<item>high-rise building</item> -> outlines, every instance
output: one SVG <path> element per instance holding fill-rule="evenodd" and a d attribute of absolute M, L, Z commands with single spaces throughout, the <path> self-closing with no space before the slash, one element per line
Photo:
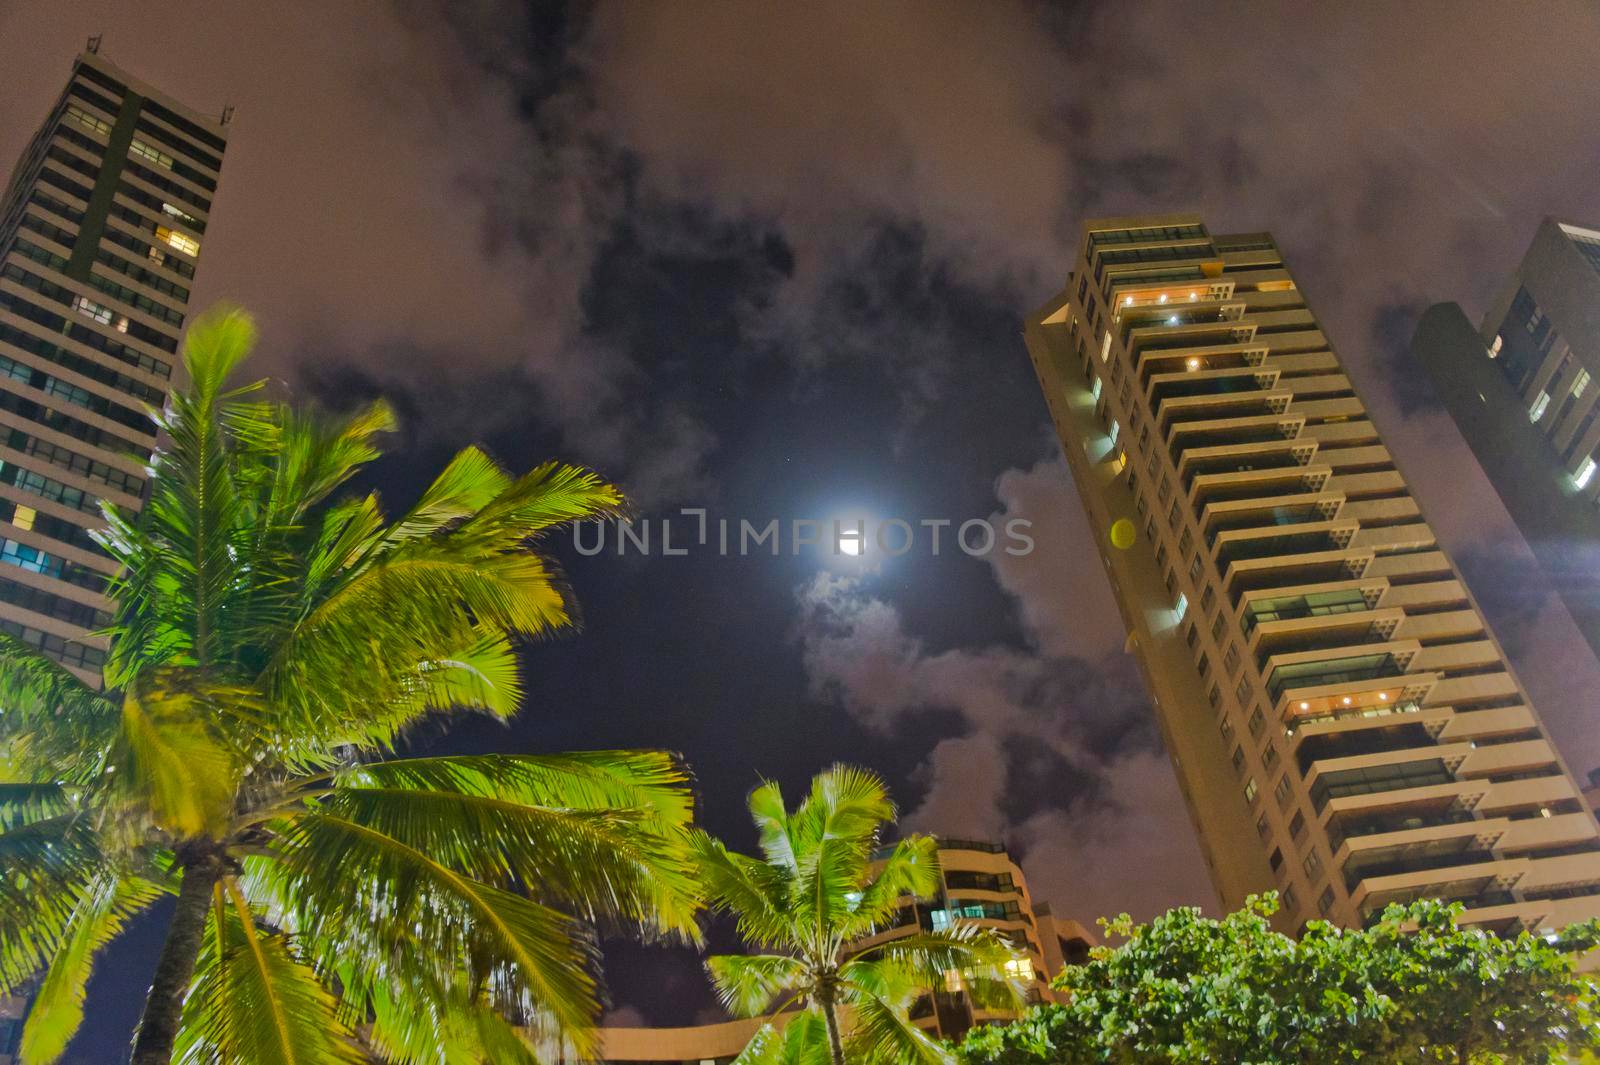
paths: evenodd
<path fill-rule="evenodd" d="M 1213 236 L 1196 215 L 1091 220 L 1066 288 L 1027 323 L 1027 342 L 1222 903 L 1234 909 L 1252 892 L 1281 891 L 1280 927 L 1291 931 L 1316 916 L 1360 926 L 1390 902 L 1437 896 L 1463 902 L 1466 920 L 1497 931 L 1551 927 L 1600 914 L 1600 830 L 1468 590 L 1424 520 L 1401 472 L 1268 233 Z"/>
<path fill-rule="evenodd" d="M 1055 917 L 1047 904 L 1033 900 L 1022 871 L 1001 843 L 939 838 L 939 855 L 942 877 L 938 892 L 925 899 L 906 898 L 895 922 L 876 934 L 852 944 L 851 951 L 864 951 L 882 943 L 947 926 L 952 919 L 965 919 L 1004 934 L 1027 955 L 1015 974 L 1032 982 L 1028 1000 L 1035 1003 L 1052 996 L 1048 984 L 1068 964 L 1083 964 L 1097 938 L 1075 920 Z M 650 1063 L 654 1065 L 727 1065 L 744 1047 L 763 1021 L 759 1017 L 673 1028 L 611 1027 L 602 1028 L 602 1060 L 609 1063 Z M 913 1005 L 910 1017 L 918 1027 L 944 1038 L 957 1038 L 973 1025 L 1014 1019 L 1015 1013 L 974 1009 L 957 973 L 949 973 L 944 984 Z"/>
<path fill-rule="evenodd" d="M 174 373 L 177 348 L 227 140 L 226 124 L 191 110 L 136 79 L 91 50 L 76 57 L 66 88 L 29 144 L 0 201 L 0 630 L 48 653 L 91 683 L 99 684 L 105 641 L 85 634 L 109 620 L 103 590 L 114 565 L 87 533 L 102 524 L 97 504 L 101 497 L 133 510 L 140 506 L 156 430 L 144 408 L 159 405 Z M 19 1000 L 0 999 L 0 1065 L 11 1062 L 23 1012 Z"/>
<path fill-rule="evenodd" d="M 1600 478 L 1595 475 L 1600 453 L 1600 386 L 1593 383 L 1600 374 L 1600 231 L 1547 219 L 1540 226 L 1522 262 L 1475 331 L 1458 304 L 1439 304 L 1427 310 L 1419 324 L 1411 350 L 1433 379 L 1438 394 L 1589 645 L 1600 657 Z"/>
<path fill-rule="evenodd" d="M 226 125 L 177 103 L 88 50 L 75 60 L 65 89 L 17 164 L 0 203 L 0 564 L 0 628 L 98 682 L 104 642 L 84 634 L 108 620 L 102 592 L 113 565 L 87 533 L 100 524 L 98 499 L 137 509 L 156 432 L 145 408 L 159 405 L 169 384 L 227 139 Z"/>

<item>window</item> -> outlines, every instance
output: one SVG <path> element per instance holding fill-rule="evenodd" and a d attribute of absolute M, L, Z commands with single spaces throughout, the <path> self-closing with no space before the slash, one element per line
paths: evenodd
<path fill-rule="evenodd" d="M 1225 715 L 1219 723 L 1219 729 L 1225 741 L 1231 741 L 1235 731 L 1232 721 Z M 1213 685 L 1213 691 L 1215 691 L 1215 685 Z"/>
<path fill-rule="evenodd" d="M 130 155 L 137 156 L 171 171 L 174 161 L 172 157 L 161 152 L 147 143 L 136 138 L 131 141 L 129 149 Z"/>
<path fill-rule="evenodd" d="M 1201 608 L 1209 615 L 1216 599 L 1214 588 L 1208 584 L 1203 591 L 1201 599 Z"/>
<path fill-rule="evenodd" d="M 1301 811 L 1297 810 L 1294 816 L 1289 823 L 1289 829 L 1291 837 L 1297 842 L 1301 839 L 1305 832 L 1306 819 Z"/>
<path fill-rule="evenodd" d="M 1269 772 L 1274 769 L 1279 759 L 1279 754 L 1275 745 L 1270 740 L 1262 754 L 1263 767 Z"/>
<path fill-rule="evenodd" d="M 1315 882 L 1322 870 L 1322 863 L 1319 852 L 1314 846 L 1303 860 L 1302 865 L 1303 870 L 1308 880 Z"/>
<path fill-rule="evenodd" d="M 1208 700 L 1213 710 L 1217 709 L 1220 704 L 1221 698 L 1220 687 L 1214 682 L 1208 691 L 1207 696 Z M 1230 735 L 1232 731 L 1232 723 L 1224 721 L 1225 731 Z"/>
<path fill-rule="evenodd" d="M 1592 456 L 1587 458 L 1574 476 L 1575 486 L 1579 489 L 1585 488 L 1592 478 L 1596 468 L 1596 461 Z"/>
<path fill-rule="evenodd" d="M 84 316 L 101 324 L 110 325 L 115 317 L 114 311 L 110 308 L 93 301 L 79 295 L 74 302 L 74 309 Z"/>
<path fill-rule="evenodd" d="M 1258 819 L 1256 823 L 1256 827 L 1259 837 L 1264 841 L 1269 840 L 1271 835 L 1271 828 L 1267 814 L 1263 812 Z"/>
<path fill-rule="evenodd" d="M 68 105 L 65 112 L 65 117 L 85 129 L 99 134 L 108 137 L 112 129 L 111 125 L 98 117 L 91 115 L 75 105 Z"/>
<path fill-rule="evenodd" d="M 1093 400 L 1097 402 L 1100 398 L 1102 390 L 1102 384 L 1100 379 L 1096 375 L 1093 379 L 1091 391 Z"/>
<path fill-rule="evenodd" d="M 1251 697 L 1251 688 L 1248 677 L 1241 677 L 1236 690 L 1236 695 L 1241 706 L 1249 704 Z"/>
<path fill-rule="evenodd" d="M 1570 395 L 1573 399 L 1580 398 L 1592 379 L 1588 369 L 1579 369 L 1573 380 Z"/>
<path fill-rule="evenodd" d="M 1165 544 L 1158 545 L 1156 556 L 1156 561 L 1158 568 L 1166 569 L 1167 565 L 1168 553 Z M 1171 585 L 1169 580 L 1169 592 L 1171 589 Z"/>
<path fill-rule="evenodd" d="M 199 219 L 194 216 L 167 202 L 161 202 L 161 211 L 168 215 L 197 228 L 201 227 Z"/>
<path fill-rule="evenodd" d="M 1174 608 L 1175 615 L 1178 620 L 1182 620 L 1186 615 L 1188 607 L 1188 601 L 1186 595 L 1180 592 L 1177 596 Z"/>
<path fill-rule="evenodd" d="M 1274 873 L 1278 872 L 1281 868 L 1284 862 L 1284 858 L 1281 848 L 1274 848 L 1269 859 L 1269 866 Z M 1266 815 L 1263 814 L 1258 822 L 1258 824 L 1266 821 Z"/>
<path fill-rule="evenodd" d="M 164 226 L 158 225 L 155 229 L 156 237 L 176 250 L 190 256 L 198 256 L 200 249 L 200 243 L 192 237 Z"/>
<path fill-rule="evenodd" d="M 1335 891 L 1331 884 L 1326 886 L 1318 899 L 1318 909 L 1320 914 L 1325 917 L 1329 914 L 1334 905 L 1335 899 Z"/>
<path fill-rule="evenodd" d="M 1189 574 L 1191 581 L 1198 582 L 1202 566 L 1202 556 L 1197 553 L 1193 557 L 1189 569 Z"/>
<path fill-rule="evenodd" d="M 1224 660 L 1225 669 L 1230 676 L 1234 674 L 1240 662 L 1240 656 L 1235 644 L 1230 643 L 1227 648 Z"/>
<path fill-rule="evenodd" d="M 1247 803 L 1253 804 L 1258 794 L 1258 787 L 1255 778 L 1251 777 L 1246 783 L 1243 790 L 1243 795 Z"/>
<path fill-rule="evenodd" d="M 1158 503 L 1164 503 L 1171 493 L 1171 487 L 1170 483 L 1167 479 L 1163 478 L 1158 487 L 1157 493 Z"/>
<path fill-rule="evenodd" d="M 1193 540 L 1192 534 L 1189 529 L 1185 529 L 1179 541 L 1179 549 L 1180 555 L 1187 556 L 1192 546 Z"/>
<path fill-rule="evenodd" d="M 1550 398 L 1547 392 L 1541 391 L 1535 399 L 1529 410 L 1529 418 L 1531 422 L 1537 422 L 1543 416 L 1550 402 Z"/>
<path fill-rule="evenodd" d="M 1209 657 L 1202 651 L 1197 666 L 1200 675 L 1203 680 L 1208 675 L 1210 668 Z"/>
<path fill-rule="evenodd" d="M 1196 645 L 1198 641 L 1198 631 L 1195 625 L 1191 622 L 1186 629 L 1185 636 L 1186 642 L 1189 648 L 1193 649 Z"/>
<path fill-rule="evenodd" d="M 1282 913 L 1292 916 L 1298 912 L 1299 906 L 1297 895 L 1292 885 L 1286 885 L 1280 895 Z"/>
<path fill-rule="evenodd" d="M 1265 715 L 1261 708 L 1258 706 L 1254 708 L 1248 723 L 1249 730 L 1252 738 L 1259 738 L 1265 725 Z"/>
<path fill-rule="evenodd" d="M 1168 519 L 1169 525 L 1172 529 L 1177 530 L 1180 524 L 1180 500 L 1174 498 L 1168 513 Z"/>
<path fill-rule="evenodd" d="M 1137 494 L 1135 502 L 1137 513 L 1142 517 L 1147 515 L 1148 509 L 1147 503 L 1142 494 Z"/>
<path fill-rule="evenodd" d="M 1219 611 L 1213 621 L 1211 628 L 1211 635 L 1213 640 L 1219 642 L 1226 618 L 1225 614 Z"/>
<path fill-rule="evenodd" d="M 1280 808 L 1284 807 L 1291 796 L 1292 787 L 1289 774 L 1285 773 L 1279 779 L 1274 789 L 1274 796 Z"/>
<path fill-rule="evenodd" d="M 1231 758 L 1231 763 L 1237 776 L 1243 774 L 1246 757 L 1242 746 L 1236 746 Z"/>

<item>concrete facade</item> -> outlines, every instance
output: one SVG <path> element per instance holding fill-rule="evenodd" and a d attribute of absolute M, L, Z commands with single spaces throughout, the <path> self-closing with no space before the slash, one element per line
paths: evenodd
<path fill-rule="evenodd" d="M 1318 915 L 1349 927 L 1367 923 L 1388 903 L 1430 896 L 1462 901 L 1466 920 L 1496 931 L 1551 928 L 1600 914 L 1600 829 L 1460 576 L 1439 546 L 1367 411 L 1268 233 L 1213 237 L 1197 215 L 1089 221 L 1066 288 L 1027 322 L 1026 340 L 1163 733 L 1220 901 L 1231 910 L 1253 892 L 1281 891 L 1280 927 L 1291 932 Z"/>

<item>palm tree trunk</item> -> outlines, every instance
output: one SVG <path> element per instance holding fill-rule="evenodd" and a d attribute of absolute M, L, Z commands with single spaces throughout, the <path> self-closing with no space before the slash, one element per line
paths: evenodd
<path fill-rule="evenodd" d="M 191 981 L 202 942 L 207 914 L 214 888 L 222 873 L 222 861 L 216 853 L 207 853 L 184 863 L 176 907 L 159 960 L 132 1050 L 131 1065 L 169 1065 L 180 1020 L 183 1003 Z"/>
<path fill-rule="evenodd" d="M 829 1039 L 831 1059 L 834 1065 L 845 1065 L 845 1060 L 833 996 L 829 994 L 820 998 Z"/>

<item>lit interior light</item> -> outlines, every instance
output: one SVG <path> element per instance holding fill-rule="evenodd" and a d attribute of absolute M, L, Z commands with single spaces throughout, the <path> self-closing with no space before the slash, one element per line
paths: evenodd
<path fill-rule="evenodd" d="M 1196 301 L 1199 295 L 1195 292 L 1190 292 L 1187 298 L 1191 301 Z"/>
<path fill-rule="evenodd" d="M 1180 319 L 1177 315 L 1171 315 L 1168 320 L 1168 324 L 1174 325 L 1178 324 Z"/>
<path fill-rule="evenodd" d="M 1303 711 L 1308 710 L 1310 707 L 1309 702 L 1303 701 L 1299 703 L 1299 709 Z"/>
<path fill-rule="evenodd" d="M 1381 692 L 1377 694 L 1380 701 L 1387 701 L 1389 697 L 1386 692 Z"/>
<path fill-rule="evenodd" d="M 1158 304 L 1165 304 L 1168 300 L 1167 294 L 1162 293 L 1158 298 Z"/>
<path fill-rule="evenodd" d="M 1351 705 L 1352 701 L 1351 697 L 1345 696 L 1342 700 L 1342 705 Z"/>
<path fill-rule="evenodd" d="M 1125 306 L 1131 306 L 1134 301 L 1133 297 L 1131 295 L 1125 297 L 1123 302 Z"/>
<path fill-rule="evenodd" d="M 1188 370 L 1193 371 L 1198 370 L 1201 364 L 1199 357 L 1191 357 L 1187 360 L 1186 365 Z"/>

